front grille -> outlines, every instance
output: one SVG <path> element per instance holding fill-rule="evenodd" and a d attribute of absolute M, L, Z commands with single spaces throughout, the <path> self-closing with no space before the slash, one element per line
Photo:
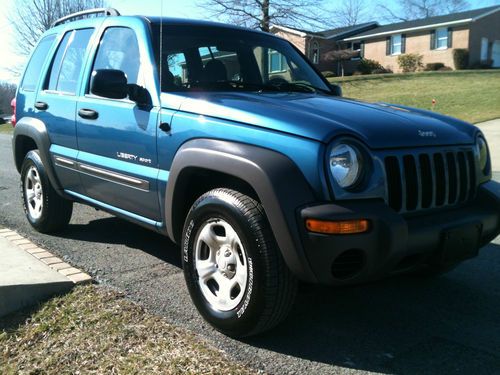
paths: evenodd
<path fill-rule="evenodd" d="M 452 151 L 429 153 L 417 153 L 387 156 L 384 158 L 387 188 L 387 202 L 396 212 L 412 212 L 422 210 L 455 205 L 468 201 L 474 197 L 476 188 L 476 175 L 474 154 L 471 150 Z"/>

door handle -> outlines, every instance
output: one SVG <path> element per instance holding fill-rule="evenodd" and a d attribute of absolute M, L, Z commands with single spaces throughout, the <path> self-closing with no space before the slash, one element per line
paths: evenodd
<path fill-rule="evenodd" d="M 35 108 L 39 110 L 44 111 L 48 109 L 49 107 L 47 103 L 39 101 L 37 101 L 34 105 Z"/>
<path fill-rule="evenodd" d="M 171 131 L 171 127 L 169 123 L 164 123 L 166 122 L 162 123 L 161 123 L 159 127 L 161 130 L 167 133 L 169 133 Z"/>
<path fill-rule="evenodd" d="M 78 111 L 78 115 L 82 118 L 87 119 L 94 120 L 98 118 L 98 112 L 91 109 L 87 109 L 83 108 Z"/>

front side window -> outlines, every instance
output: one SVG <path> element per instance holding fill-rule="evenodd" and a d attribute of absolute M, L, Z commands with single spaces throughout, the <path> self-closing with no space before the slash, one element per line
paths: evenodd
<path fill-rule="evenodd" d="M 393 55 L 397 55 L 401 54 L 402 38 L 401 34 L 396 34 L 398 35 L 393 35 L 391 38 L 391 54 Z"/>
<path fill-rule="evenodd" d="M 109 27 L 103 34 L 93 65 L 92 71 L 103 69 L 113 69 L 122 71 L 126 74 L 128 84 L 135 84 L 143 86 L 143 81 L 140 69 L 140 54 L 138 41 L 134 31 L 131 29 L 123 27 Z"/>
<path fill-rule="evenodd" d="M 448 32 L 447 28 L 438 28 L 436 31 L 436 36 L 435 41 L 436 39 L 436 44 L 435 48 L 438 49 L 446 49 L 448 46 Z"/>
<path fill-rule="evenodd" d="M 35 90 L 40 77 L 42 67 L 44 62 L 53 43 L 55 39 L 55 34 L 44 37 L 41 41 L 40 41 L 35 50 L 27 66 L 21 85 L 21 89 L 27 91 L 33 91 Z"/>
<path fill-rule="evenodd" d="M 58 47 L 57 52 L 52 62 L 48 81 L 45 86 L 45 89 L 75 95 L 79 79 L 83 65 L 85 55 L 90 38 L 93 33 L 94 29 L 82 29 L 67 32 Z"/>
<path fill-rule="evenodd" d="M 306 59 L 296 51 L 291 44 L 274 36 L 248 31 L 209 27 L 198 27 L 175 25 L 165 25 L 162 40 L 163 44 L 160 49 L 160 24 L 153 27 L 158 64 L 161 62 L 161 86 L 163 92 L 186 91 L 221 91 L 225 90 L 256 91 L 283 91 L 318 92 L 330 90 L 323 80 L 311 67 Z"/>

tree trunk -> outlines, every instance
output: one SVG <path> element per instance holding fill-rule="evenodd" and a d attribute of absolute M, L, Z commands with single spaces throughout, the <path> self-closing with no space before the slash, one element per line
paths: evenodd
<path fill-rule="evenodd" d="M 270 26 L 269 7 L 269 1 L 271 0 L 263 0 L 261 8 L 262 12 L 261 23 L 261 30 L 265 32 L 269 32 L 270 30 Z"/>

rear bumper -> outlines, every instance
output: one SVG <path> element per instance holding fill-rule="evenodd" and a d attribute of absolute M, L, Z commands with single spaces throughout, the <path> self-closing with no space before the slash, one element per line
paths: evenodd
<path fill-rule="evenodd" d="M 480 186 L 476 199 L 465 206 L 413 217 L 405 217 L 397 213 L 381 201 L 349 201 L 318 205 L 301 209 L 300 214 L 303 245 L 312 270 L 318 282 L 325 284 L 337 285 L 358 283 L 409 270 L 425 262 L 443 262 L 443 250 L 448 253 L 455 251 L 459 252 L 461 247 L 474 248 L 472 253 L 457 255 L 457 261 L 474 255 L 479 247 L 486 245 L 500 233 L 500 183 L 490 181 Z M 361 234 L 339 235 L 326 235 L 307 232 L 303 223 L 309 218 L 328 220 L 368 219 L 371 223 L 369 231 Z M 464 241 L 469 241 L 467 246 L 455 246 Z M 451 234 L 455 237 L 453 243 L 449 239 Z"/>

